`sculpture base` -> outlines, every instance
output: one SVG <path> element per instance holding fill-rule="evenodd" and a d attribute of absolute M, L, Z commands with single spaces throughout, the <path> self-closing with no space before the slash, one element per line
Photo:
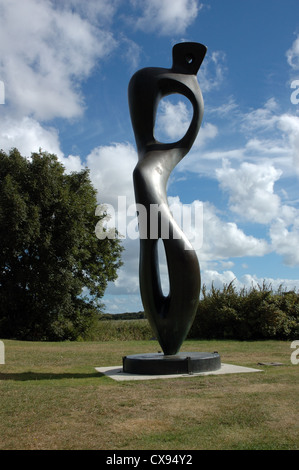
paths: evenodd
<path fill-rule="evenodd" d="M 216 352 L 212 353 L 202 352 L 182 352 L 175 355 L 164 355 L 163 353 L 149 354 L 140 354 L 127 356 L 123 357 L 123 372 L 132 374 L 153 375 L 182 374 L 188 374 L 212 371 L 217 370 L 221 368 L 221 362 L 220 355 Z"/>

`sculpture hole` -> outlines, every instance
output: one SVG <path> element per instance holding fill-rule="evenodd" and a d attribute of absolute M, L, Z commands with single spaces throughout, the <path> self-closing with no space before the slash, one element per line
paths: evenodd
<path fill-rule="evenodd" d="M 170 291 L 169 282 L 169 278 L 167 261 L 165 251 L 164 244 L 162 239 L 158 239 L 158 252 L 159 266 L 160 280 L 162 292 L 165 297 L 169 295 L 169 289 Z"/>
<path fill-rule="evenodd" d="M 154 133 L 156 140 L 162 143 L 169 143 L 176 142 L 182 138 L 183 138 L 187 131 L 191 122 L 193 115 L 193 108 L 191 103 L 185 96 L 178 94 L 172 94 L 160 100 L 157 112 Z"/>
<path fill-rule="evenodd" d="M 188 64 L 192 64 L 194 60 L 194 58 L 191 54 L 187 54 L 189 55 L 186 55 L 185 59 L 187 63 Z"/>

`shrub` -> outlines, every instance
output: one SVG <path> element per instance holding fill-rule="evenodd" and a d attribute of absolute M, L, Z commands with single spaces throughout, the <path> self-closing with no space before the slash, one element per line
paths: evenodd
<path fill-rule="evenodd" d="M 242 340 L 265 339 L 292 339 L 299 335 L 299 294 L 294 291 L 283 291 L 281 286 L 277 292 L 273 292 L 272 287 L 264 282 L 262 286 L 252 287 L 250 289 L 242 288 L 238 293 L 232 281 L 230 284 L 223 286 L 222 290 L 213 286 L 209 292 L 204 285 L 202 291 L 202 295 L 197 314 L 189 334 L 188 338 L 217 339 L 237 339 Z"/>

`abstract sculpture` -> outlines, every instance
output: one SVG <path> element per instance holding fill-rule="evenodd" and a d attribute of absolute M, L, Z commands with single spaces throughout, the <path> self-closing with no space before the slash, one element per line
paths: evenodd
<path fill-rule="evenodd" d="M 185 235 L 175 221 L 170 211 L 167 201 L 166 185 L 171 172 L 174 168 L 190 150 L 198 133 L 203 115 L 203 99 L 196 75 L 206 53 L 206 47 L 198 43 L 188 42 L 177 44 L 173 47 L 173 63 L 171 69 L 150 67 L 139 70 L 131 78 L 128 91 L 130 114 L 138 152 L 138 161 L 133 174 L 134 188 L 137 208 L 144 207 L 145 211 L 139 213 L 140 251 L 140 261 L 139 272 L 141 297 L 146 315 L 164 353 L 155 357 L 151 355 L 131 356 L 124 358 L 124 370 L 131 370 L 130 359 L 135 363 L 139 359 L 143 361 L 142 369 L 152 361 L 168 358 L 173 366 L 175 357 L 181 362 L 181 357 L 178 352 L 189 331 L 194 319 L 198 306 L 200 290 L 200 270 L 197 256 Z M 178 93 L 189 99 L 193 107 L 193 116 L 185 136 L 175 143 L 162 143 L 157 141 L 154 135 L 155 120 L 159 101 L 166 95 Z M 164 297 L 161 287 L 158 254 L 158 238 L 163 241 L 167 261 L 169 280 L 169 295 Z M 159 218 L 153 231 L 151 216 L 153 204 L 159 207 Z M 189 371 L 191 355 L 186 356 L 189 361 Z"/>

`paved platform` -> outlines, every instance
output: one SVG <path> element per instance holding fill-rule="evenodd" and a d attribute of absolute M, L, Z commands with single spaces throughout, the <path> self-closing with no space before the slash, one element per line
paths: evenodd
<path fill-rule="evenodd" d="M 122 366 L 98 367 L 95 368 L 98 372 L 118 381 L 135 380 L 151 380 L 156 379 L 179 378 L 188 378 L 197 376 L 216 375 L 246 373 L 262 372 L 262 370 L 235 365 L 222 363 L 221 368 L 215 371 L 204 372 L 188 374 L 180 374 L 158 375 L 147 375 L 124 373 Z"/>

